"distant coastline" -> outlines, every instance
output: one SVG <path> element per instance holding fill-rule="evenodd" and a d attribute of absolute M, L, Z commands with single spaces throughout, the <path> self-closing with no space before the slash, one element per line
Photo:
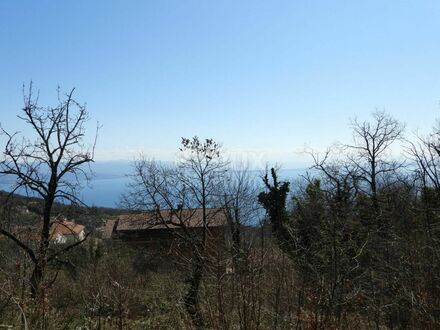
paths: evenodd
<path fill-rule="evenodd" d="M 132 162 L 128 161 L 97 161 L 92 166 L 94 176 L 86 185 L 85 181 L 83 188 L 79 194 L 79 196 L 84 203 L 89 206 L 105 207 L 112 208 L 117 208 L 121 195 L 125 190 L 131 179 L 126 175 L 131 173 L 132 168 L 131 166 Z M 306 168 L 299 168 L 297 169 L 283 169 L 279 172 L 282 177 L 287 180 L 291 180 L 306 172 Z M 9 178 L 4 177 L 0 179 L 0 190 L 8 191 L 12 182 Z M 252 170 L 256 177 L 263 173 L 263 170 Z M 25 191 L 18 192 L 25 195 Z"/>

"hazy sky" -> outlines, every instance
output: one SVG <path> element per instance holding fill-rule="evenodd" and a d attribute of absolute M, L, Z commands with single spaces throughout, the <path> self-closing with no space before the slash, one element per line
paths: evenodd
<path fill-rule="evenodd" d="M 65 90 L 76 86 L 78 100 L 86 102 L 92 118 L 102 123 L 97 152 L 98 159 L 131 159 L 141 151 L 152 157 L 170 159 L 178 146 L 181 136 L 211 137 L 222 142 L 227 150 L 256 162 L 267 160 L 290 164 L 301 162 L 302 158 L 294 153 L 306 144 L 320 148 L 338 140 L 347 141 L 350 137 L 348 119 L 356 115 L 363 118 L 376 108 L 385 109 L 407 123 L 409 133 L 417 129 L 428 131 L 439 114 L 440 86 L 440 1 L 236 1 L 165 1 L 36 1 L 2 0 L 0 6 L 0 123 L 11 130 L 21 128 L 14 116 L 22 105 L 21 87 L 31 79 L 40 90 L 42 104 L 52 104 L 56 98 L 55 90 L 58 84 Z"/>

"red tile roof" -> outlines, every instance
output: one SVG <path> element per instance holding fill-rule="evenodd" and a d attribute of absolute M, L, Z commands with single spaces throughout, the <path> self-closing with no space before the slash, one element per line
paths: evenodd
<path fill-rule="evenodd" d="M 51 224 L 51 236 L 55 235 L 56 234 L 68 235 L 79 234 L 83 231 L 84 231 L 85 227 L 84 225 L 77 224 L 73 222 L 65 220 L 61 220 L 63 221 L 56 221 Z"/>
<path fill-rule="evenodd" d="M 54 240 L 58 234 L 65 236 L 70 235 L 76 235 L 80 234 L 84 229 L 85 231 L 85 226 L 78 224 L 74 222 L 63 219 L 51 220 L 50 235 L 50 240 Z M 42 226 L 42 222 L 40 220 L 38 223 L 31 225 L 14 226 L 11 231 L 15 235 L 24 240 L 39 240 L 40 238 Z"/>

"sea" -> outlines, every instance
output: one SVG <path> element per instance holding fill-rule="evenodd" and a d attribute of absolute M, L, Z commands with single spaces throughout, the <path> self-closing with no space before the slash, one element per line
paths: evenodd
<path fill-rule="evenodd" d="M 82 183 L 82 189 L 78 196 L 86 205 L 90 206 L 114 208 L 119 207 L 122 194 L 127 191 L 131 179 L 129 175 L 133 170 L 132 163 L 128 161 L 107 161 L 105 162 L 95 162 L 92 166 L 93 175 L 91 181 Z M 279 169 L 279 175 L 281 180 L 285 180 L 292 181 L 296 179 L 306 172 L 306 168 L 297 168 L 295 169 Z M 9 191 L 12 183 L 11 178 L 4 177 L 0 179 L 0 190 Z M 257 180 L 264 174 L 264 170 L 256 169 L 250 172 Z M 19 191 L 20 194 L 24 194 L 24 191 Z"/>

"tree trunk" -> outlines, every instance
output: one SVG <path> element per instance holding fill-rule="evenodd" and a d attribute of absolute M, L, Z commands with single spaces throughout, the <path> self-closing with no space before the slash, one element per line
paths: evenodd
<path fill-rule="evenodd" d="M 31 294 L 34 299 L 38 298 L 43 275 L 43 269 L 42 269 L 40 261 L 39 261 L 34 265 L 34 269 L 31 276 L 30 280 L 31 290 Z"/>
<path fill-rule="evenodd" d="M 195 264 L 190 277 L 188 280 L 189 286 L 188 291 L 185 296 L 184 299 L 185 306 L 187 311 L 190 316 L 193 323 L 197 329 L 205 329 L 205 322 L 202 315 L 201 311 L 200 311 L 198 294 L 203 275 L 203 268 L 201 260 L 197 260 L 197 263 Z"/>

